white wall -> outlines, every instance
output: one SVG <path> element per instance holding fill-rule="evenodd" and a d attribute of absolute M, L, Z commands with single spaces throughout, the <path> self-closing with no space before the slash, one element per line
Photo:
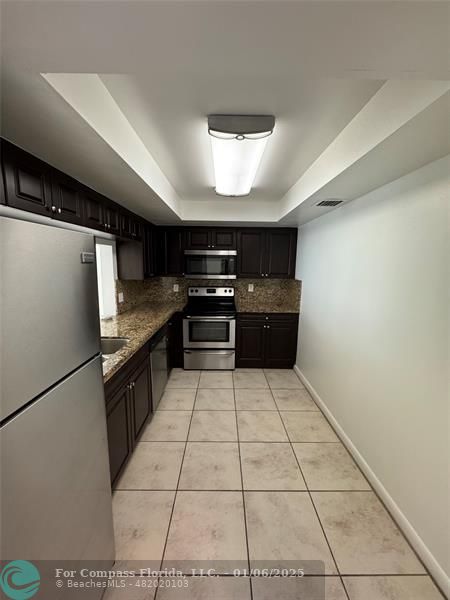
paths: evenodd
<path fill-rule="evenodd" d="M 114 241 L 100 239 L 96 238 L 97 279 L 99 300 L 100 319 L 108 318 L 116 315 L 117 309 L 116 305 L 115 282 L 117 278 L 116 247 Z"/>
<path fill-rule="evenodd" d="M 299 233 L 297 277 L 303 281 L 297 367 L 356 448 L 392 502 L 412 528 L 409 532 L 427 562 L 442 585 L 445 571 L 449 574 L 449 367 L 448 356 L 449 322 L 449 235 L 448 158 L 439 160 L 301 227 Z"/>

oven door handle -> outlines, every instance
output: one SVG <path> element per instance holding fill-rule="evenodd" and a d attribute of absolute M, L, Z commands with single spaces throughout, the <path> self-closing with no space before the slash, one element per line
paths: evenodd
<path fill-rule="evenodd" d="M 228 351 L 224 350 L 224 351 L 217 350 L 213 351 L 193 350 L 189 350 L 185 349 L 184 352 L 186 354 L 203 354 L 214 355 L 227 356 L 231 356 L 235 354 L 235 351 Z"/>
<path fill-rule="evenodd" d="M 234 316 L 214 316 L 206 317 L 194 316 L 186 315 L 185 318 L 194 321 L 211 321 L 220 320 L 231 321 L 236 319 L 236 317 Z"/>

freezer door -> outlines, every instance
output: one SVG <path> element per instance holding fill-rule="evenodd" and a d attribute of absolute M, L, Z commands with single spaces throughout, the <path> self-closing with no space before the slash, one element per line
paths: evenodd
<path fill-rule="evenodd" d="M 100 351 L 100 337 L 94 239 L 92 235 L 0 216 L 0 394 L 1 420 L 9 415 L 77 368 Z"/>
<path fill-rule="evenodd" d="M 86 561 L 113 561 L 114 555 L 111 491 L 110 487 L 105 407 L 101 366 L 101 358 L 97 357 L 32 404 L 0 429 L 1 467 L 1 555 L 4 560 L 26 559 L 33 560 Z"/>

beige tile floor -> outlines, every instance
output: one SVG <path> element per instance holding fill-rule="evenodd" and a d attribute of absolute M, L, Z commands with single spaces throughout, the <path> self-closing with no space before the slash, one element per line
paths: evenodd
<path fill-rule="evenodd" d="M 176 567 L 189 572 L 190 567 L 215 568 L 222 575 L 233 568 L 284 567 L 305 569 L 305 578 L 255 578 L 250 581 L 248 577 L 186 578 L 186 586 L 119 588 L 108 590 L 105 599 L 158 600 L 298 600 L 440 600 L 442 596 L 358 468 L 294 372 L 287 370 L 238 369 L 234 372 L 186 372 L 174 369 L 157 413 L 146 427 L 133 456 L 119 481 L 113 500 L 117 564 L 146 560 L 165 568 Z"/>

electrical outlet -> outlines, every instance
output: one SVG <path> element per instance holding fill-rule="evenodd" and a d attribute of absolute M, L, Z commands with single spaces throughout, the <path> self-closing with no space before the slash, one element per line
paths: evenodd
<path fill-rule="evenodd" d="M 173 284 L 173 291 L 175 292 L 179 292 L 179 284 Z"/>
<path fill-rule="evenodd" d="M 123 292 L 119 292 L 118 295 L 118 301 L 119 303 L 123 303 L 124 301 L 124 296 Z"/>
<path fill-rule="evenodd" d="M 249 283 L 248 286 L 248 292 L 254 292 L 254 285 L 253 283 Z"/>

